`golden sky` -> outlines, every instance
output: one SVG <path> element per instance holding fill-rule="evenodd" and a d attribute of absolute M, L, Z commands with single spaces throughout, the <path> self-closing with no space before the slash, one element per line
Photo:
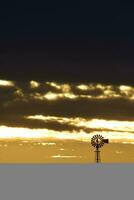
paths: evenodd
<path fill-rule="evenodd" d="M 8 80 L 0 80 L 1 111 L 0 116 L 0 139 L 28 138 L 31 139 L 37 138 L 62 140 L 71 139 L 88 142 L 89 142 L 93 134 L 101 134 L 112 142 L 127 143 L 134 144 L 134 133 L 133 135 L 134 125 L 133 117 L 134 111 L 134 87 L 127 85 L 115 85 L 96 83 L 69 83 L 47 82 L 39 82 L 35 80 L 24 82 L 20 82 Z"/>

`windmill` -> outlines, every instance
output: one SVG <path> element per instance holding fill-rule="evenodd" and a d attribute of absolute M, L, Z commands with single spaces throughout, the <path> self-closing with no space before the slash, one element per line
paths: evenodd
<path fill-rule="evenodd" d="M 108 145 L 109 141 L 108 139 L 103 139 L 105 138 L 101 135 L 95 135 L 91 138 L 91 142 L 92 146 L 96 148 L 95 153 L 95 159 L 96 163 L 100 163 L 101 161 L 100 154 L 100 150 L 99 150 L 106 142 Z"/>

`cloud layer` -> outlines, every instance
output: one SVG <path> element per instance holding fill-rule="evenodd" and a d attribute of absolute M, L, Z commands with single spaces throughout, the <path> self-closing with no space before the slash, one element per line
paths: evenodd
<path fill-rule="evenodd" d="M 132 134 L 133 130 L 134 108 L 134 87 L 127 85 L 114 85 L 95 83 L 84 84 L 82 83 L 77 84 L 73 83 L 44 82 L 32 80 L 25 82 L 19 82 L 7 80 L 0 80 L 0 98 L 1 102 L 0 107 L 0 125 L 10 127 L 23 127 L 31 129 L 44 129 L 56 131 L 58 135 L 62 131 L 74 132 L 79 133 L 82 131 L 85 133 L 92 133 L 98 131 L 111 131 L 115 134 L 116 131 L 122 133 L 122 132 Z M 96 120 L 95 126 L 91 126 L 92 120 Z M 114 127 L 115 122 L 118 123 L 118 126 Z M 123 127 L 123 121 L 126 124 Z M 105 124 L 105 126 L 101 126 L 101 124 Z M 111 121 L 111 125 L 109 126 L 110 121 Z M 98 122 L 99 126 L 96 126 Z"/>

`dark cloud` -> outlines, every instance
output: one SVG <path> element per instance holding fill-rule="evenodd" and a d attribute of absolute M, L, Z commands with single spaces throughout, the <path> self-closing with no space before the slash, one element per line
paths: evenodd
<path fill-rule="evenodd" d="M 81 95 L 90 95 L 94 97 L 99 96 L 105 93 L 104 92 L 102 89 L 97 88 L 86 90 L 80 90 L 74 87 L 73 90 L 74 94 Z"/>
<path fill-rule="evenodd" d="M 0 118 L 0 125 L 3 125 L 11 127 L 17 127 L 35 129 L 46 129 L 50 130 L 59 131 L 59 135 L 61 131 L 67 131 L 71 132 L 75 131 L 80 132 L 82 129 L 85 133 L 90 134 L 91 132 L 98 131 L 107 131 L 116 132 L 116 130 L 113 130 L 109 128 L 89 128 L 84 126 L 80 126 L 74 125 L 69 124 L 69 122 L 62 122 L 62 123 L 55 120 L 50 120 L 49 122 L 37 119 L 27 119 L 23 117 L 25 116 L 17 115 L 13 115 L 9 114 L 11 115 L 5 115 Z M 120 132 L 126 132 L 121 130 L 120 130 Z"/>
<path fill-rule="evenodd" d="M 34 129 L 34 128 L 38 129 L 43 128 L 57 131 L 61 132 L 59 131 L 72 131 L 74 130 L 79 131 L 80 129 L 80 128 L 75 126 L 64 123 L 62 124 L 58 122 L 53 121 L 47 122 L 40 120 L 29 119 L 25 119 L 24 116 L 18 115 L 10 115 L 6 116 L 3 116 L 0 120 L 0 125 L 4 125 L 3 124 L 7 126 L 16 127 L 22 127 Z"/>
<path fill-rule="evenodd" d="M 41 82 L 39 87 L 31 89 L 29 81 L 25 82 L 15 82 L 16 86 L 12 88 L 6 87 L 0 87 L 0 124 L 2 125 L 22 127 L 37 128 L 45 128 L 52 129 L 60 131 L 65 130 L 73 131 L 74 130 L 79 130 L 82 128 L 86 132 L 90 132 L 91 130 L 84 127 L 77 127 L 68 123 L 60 123 L 55 121 L 45 122 L 44 121 L 31 119 L 31 120 L 25 118 L 25 116 L 35 115 L 56 116 L 66 117 L 71 118 L 79 117 L 91 119 L 96 118 L 100 119 L 115 120 L 121 120 L 130 121 L 134 120 L 134 101 L 129 99 L 122 95 L 120 98 L 95 98 L 95 97 L 103 94 L 103 89 L 96 88 L 85 92 L 77 89 L 75 84 L 70 85 L 72 91 L 75 95 L 79 95 L 84 94 L 85 98 L 80 97 L 75 99 L 64 98 L 53 100 L 49 100 L 45 99 L 43 100 L 35 99 L 35 94 L 38 93 L 41 95 L 43 95 L 50 91 L 57 94 L 62 91 L 45 83 L 46 82 Z M 118 86 L 112 86 L 112 90 L 119 94 L 121 93 Z M 22 96 L 15 93 L 18 90 L 22 90 Z M 86 95 L 91 95 L 93 98 L 86 98 Z"/>
<path fill-rule="evenodd" d="M 15 88 L 11 87 L 1 87 L 0 85 L 0 107 L 5 103 L 9 102 L 8 101 L 12 102 L 14 100 L 14 96 Z"/>
<path fill-rule="evenodd" d="M 104 119 L 123 120 L 133 120 L 134 118 L 134 105 L 133 101 L 128 100 L 124 99 L 86 99 L 80 98 L 75 100 L 67 99 L 63 99 L 55 101 L 51 101 L 43 100 L 45 101 L 35 100 L 30 100 L 26 102 L 20 101 L 16 101 L 9 104 L 2 108 L 1 116 L 1 118 L 3 114 L 8 115 L 8 113 L 13 114 L 20 114 L 21 116 L 32 115 L 50 115 L 54 116 L 75 117 L 96 118 Z"/>

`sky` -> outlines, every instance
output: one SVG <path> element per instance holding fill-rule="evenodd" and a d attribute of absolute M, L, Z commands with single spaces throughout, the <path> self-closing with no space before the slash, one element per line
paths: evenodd
<path fill-rule="evenodd" d="M 1 78 L 16 79 L 35 79 L 42 80 L 46 79 L 52 81 L 56 80 L 60 81 L 87 81 L 113 83 L 127 83 L 133 84 L 133 61 L 134 33 L 133 22 L 134 16 L 133 11 L 134 5 L 133 3 L 116 1 L 96 1 L 85 3 L 68 3 L 48 2 L 36 1 L 31 3 L 31 1 L 20 1 L 16 3 L 8 1 L 1 2 L 0 11 L 0 44 L 0 72 Z"/>
<path fill-rule="evenodd" d="M 104 137 L 108 137 L 111 142 L 134 144 L 134 136 L 133 132 L 134 124 L 134 83 L 133 79 L 134 69 L 134 61 L 133 57 L 134 47 L 134 29 L 133 25 L 134 17 L 134 3 L 115 1 L 99 1 L 97 0 L 86 3 L 59 2 L 27 1 L 20 1 L 16 2 L 6 1 L 2 2 L 0 6 L 0 139 L 26 138 L 30 138 L 34 139 L 41 138 L 60 140 L 65 140 L 69 139 L 77 141 L 89 142 L 92 136 L 101 132 Z"/>
<path fill-rule="evenodd" d="M 84 84 L 72 83 L 44 82 L 38 82 L 33 80 L 29 81 L 14 81 L 0 80 L 0 92 L 1 98 L 0 111 L 0 138 L 29 138 L 62 139 L 73 139 L 73 140 L 89 142 L 92 136 L 101 132 L 103 136 L 108 137 L 113 142 L 120 142 L 122 143 L 127 142 L 134 143 L 134 136 L 133 132 L 134 126 L 134 87 L 126 85 L 118 85 L 95 83 Z"/>

